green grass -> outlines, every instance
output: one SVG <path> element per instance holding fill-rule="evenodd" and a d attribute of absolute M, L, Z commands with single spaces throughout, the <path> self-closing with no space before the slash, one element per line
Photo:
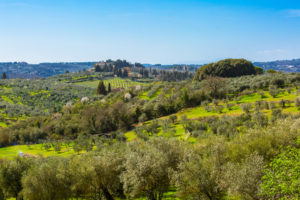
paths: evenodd
<path fill-rule="evenodd" d="M 146 91 L 142 93 L 139 97 L 141 99 L 146 100 L 150 100 L 150 97 L 147 95 L 148 91 Z"/>
<path fill-rule="evenodd" d="M 1 97 L 3 100 L 4 101 L 8 103 L 13 104 L 14 102 L 12 99 L 6 96 L 2 95 Z"/>
<path fill-rule="evenodd" d="M 65 148 L 67 147 L 63 146 L 60 153 L 57 152 L 52 148 L 47 151 L 43 149 L 41 144 L 37 144 L 33 145 L 17 145 L 8 147 L 0 148 L 0 159 L 12 159 L 19 155 L 20 151 L 21 152 L 25 155 L 36 157 L 34 156 L 45 156 L 43 157 L 52 156 L 56 156 L 54 155 L 62 156 L 66 156 L 70 155 L 75 154 L 75 153 L 72 148 L 73 147 Z"/>
<path fill-rule="evenodd" d="M 151 100 L 155 99 L 161 94 L 162 90 L 161 88 L 158 88 L 153 95 L 149 96 L 149 91 L 151 90 L 148 90 L 142 93 L 139 97 L 140 99 L 147 100 Z"/>
<path fill-rule="evenodd" d="M 296 100 L 294 99 L 298 96 L 294 93 L 296 92 L 288 94 L 290 93 L 283 91 L 285 92 L 281 92 L 274 98 L 270 95 L 268 91 L 264 91 L 264 96 L 263 98 L 260 94 L 256 93 L 241 96 L 237 103 L 239 104 L 244 103 L 255 103 L 253 102 L 261 100 L 268 101 L 280 101 L 281 99 L 286 100 Z"/>
<path fill-rule="evenodd" d="M 33 96 L 41 94 L 48 94 L 47 97 L 51 96 L 50 95 L 50 92 L 45 90 L 42 90 L 38 91 L 32 91 L 28 93 L 32 96 Z"/>
<path fill-rule="evenodd" d="M 130 131 L 130 132 L 125 133 L 125 137 L 126 137 L 128 141 L 133 141 L 136 137 L 136 135 L 134 131 Z"/>
<path fill-rule="evenodd" d="M 3 123 L 5 122 L 0 122 L 0 127 L 7 127 L 7 124 Z"/>

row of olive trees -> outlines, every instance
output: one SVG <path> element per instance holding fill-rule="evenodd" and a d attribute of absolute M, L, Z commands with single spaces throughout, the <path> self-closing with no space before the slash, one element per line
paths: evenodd
<path fill-rule="evenodd" d="M 11 89 L 7 90 L 0 90 L 1 96 L 6 98 L 0 98 L 0 103 L 5 105 L 4 113 L 10 117 L 29 116 L 37 116 L 46 115 L 50 113 L 60 112 L 66 103 L 80 99 L 83 97 L 89 97 L 91 100 L 95 93 L 94 89 L 87 87 L 69 84 L 64 83 L 55 81 L 49 79 L 37 80 L 11 79 L 9 80 L 0 80 L 0 84 Z"/>
<path fill-rule="evenodd" d="M 19 158 L 12 161 L 6 161 L 1 164 L 0 171 L 0 184 L 4 198 L 14 197 L 17 199 L 23 198 L 32 200 L 39 199 L 44 199 L 48 200 L 76 198 L 87 199 L 111 199 L 138 196 L 145 196 L 149 199 L 161 199 L 164 193 L 168 191 L 171 184 L 171 177 L 168 172 L 177 171 L 179 163 L 183 156 L 183 151 L 182 144 L 177 140 L 161 139 L 151 141 L 147 143 L 140 141 L 127 145 L 119 144 L 115 146 L 109 146 L 96 153 L 91 153 L 79 156 L 75 156 L 68 158 L 55 157 L 51 158 L 25 159 Z"/>

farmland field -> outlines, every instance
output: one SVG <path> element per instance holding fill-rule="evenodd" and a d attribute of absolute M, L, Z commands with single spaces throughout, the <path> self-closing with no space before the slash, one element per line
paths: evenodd
<path fill-rule="evenodd" d="M 145 85 L 145 83 L 138 82 L 130 80 L 130 79 L 113 78 L 111 79 L 104 79 L 103 81 L 106 87 L 108 87 L 108 84 L 111 84 L 111 88 L 113 89 L 118 88 L 124 88 L 126 89 L 132 87 L 132 86 Z M 77 82 L 73 84 L 84 86 L 93 88 L 97 88 L 98 84 L 99 84 L 99 80 L 92 80 L 94 81 L 89 81 Z"/>
<path fill-rule="evenodd" d="M 1 148 L 0 149 L 0 159 L 12 159 L 17 156 L 24 155 L 29 156 L 27 157 L 46 156 L 56 156 L 54 155 L 65 156 L 75 154 L 75 152 L 70 148 L 63 147 L 59 153 L 58 153 L 52 148 L 51 148 L 48 150 L 44 150 L 41 144 L 37 144 L 33 145 L 17 145 L 9 147 Z"/>

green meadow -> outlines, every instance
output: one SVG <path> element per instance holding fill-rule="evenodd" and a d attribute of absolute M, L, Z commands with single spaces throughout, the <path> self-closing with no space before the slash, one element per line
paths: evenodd
<path fill-rule="evenodd" d="M 0 159 L 13 159 L 13 158 L 21 155 L 22 154 L 25 156 L 31 157 L 44 156 L 42 157 L 53 156 L 66 156 L 70 155 L 75 154 L 75 153 L 72 148 L 72 147 L 67 148 L 69 147 L 62 146 L 61 150 L 60 152 L 56 152 L 53 148 L 48 149 L 50 150 L 45 150 L 42 145 L 43 144 L 36 144 L 32 145 L 17 145 L 8 147 L 0 148 Z"/>

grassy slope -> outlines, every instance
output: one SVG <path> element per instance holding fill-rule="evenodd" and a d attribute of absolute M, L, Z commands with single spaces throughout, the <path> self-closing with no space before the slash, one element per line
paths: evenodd
<path fill-rule="evenodd" d="M 264 91 L 264 97 L 257 93 L 246 95 L 241 96 L 238 101 L 231 101 L 227 103 L 233 103 L 234 105 L 230 110 L 225 107 L 224 103 L 220 102 L 220 105 L 224 104 L 224 109 L 221 113 L 214 111 L 209 111 L 211 112 L 205 110 L 204 106 L 200 106 L 183 110 L 175 114 L 179 120 L 181 116 L 186 115 L 188 119 L 195 119 L 203 117 L 219 116 L 228 115 L 239 115 L 243 113 L 242 109 L 241 109 L 240 105 L 244 103 L 249 103 L 253 104 L 257 101 L 263 100 L 269 102 L 273 101 L 274 102 L 278 102 L 283 99 L 284 100 L 289 100 L 294 101 L 298 96 L 295 91 L 292 93 L 283 92 L 278 95 L 274 98 L 270 95 L 268 91 Z M 188 140 L 191 142 L 195 142 L 197 138 L 188 137 L 190 136 L 185 135 L 184 129 L 181 124 L 177 123 L 172 125 L 174 129 L 175 127 L 176 133 L 172 136 L 184 140 Z M 283 112 L 290 113 L 299 113 L 299 108 L 296 108 L 293 102 L 290 107 L 283 109 Z M 129 141 L 135 140 L 136 136 L 134 130 L 129 132 L 125 133 L 125 135 Z M 266 110 L 266 109 L 262 111 L 269 116 L 271 115 L 271 110 Z M 160 119 L 165 119 L 170 116 L 165 116 Z M 161 130 L 157 135 L 163 135 Z M 163 136 L 170 137 L 170 135 L 165 135 Z"/>
<path fill-rule="evenodd" d="M 225 107 L 221 113 L 214 111 L 209 112 L 205 110 L 203 106 L 200 106 L 183 110 L 175 114 L 180 119 L 181 116 L 186 115 L 190 119 L 196 119 L 202 117 L 216 116 L 229 115 L 239 115 L 243 113 L 242 109 L 241 109 L 239 104 L 246 103 L 254 103 L 259 100 L 279 102 L 282 99 L 289 100 L 293 100 L 298 96 L 294 93 L 288 94 L 287 92 L 279 94 L 276 98 L 271 97 L 268 92 L 265 92 L 265 97 L 262 98 L 258 93 L 247 95 L 242 96 L 236 101 L 232 101 L 228 103 L 234 103 L 235 105 L 230 111 Z M 40 145 L 32 145 L 29 147 L 26 145 L 19 145 L 11 147 L 0 148 L 0 158 L 12 158 L 16 156 L 21 151 L 24 153 L 32 155 L 41 155 L 45 156 L 60 155 L 62 156 L 74 154 L 74 150 L 63 148 L 61 153 L 56 153 L 52 148 L 48 151 L 43 150 Z M 165 134 L 161 131 L 157 134 L 166 137 L 176 137 L 183 140 L 187 140 L 195 143 L 196 139 L 186 135 L 184 129 L 181 124 L 177 122 L 171 126 L 177 131 L 172 134 Z M 290 107 L 286 108 L 282 111 L 292 113 L 298 113 L 299 109 L 295 107 L 293 102 Z M 125 135 L 129 141 L 135 140 L 136 136 L 134 130 L 129 132 L 125 133 Z M 162 90 L 158 90 L 151 98 L 157 97 Z M 271 114 L 271 110 L 263 110 L 267 114 Z M 166 117 L 162 117 L 162 119 L 169 117 L 167 115 Z M 2 127 L 6 125 L 2 123 Z M 221 101 L 220 104 L 224 104 Z M 147 94 L 147 92 L 144 93 Z M 148 122 L 146 123 L 152 123 Z"/>
<path fill-rule="evenodd" d="M 229 111 L 222 102 L 219 103 L 224 105 L 224 108 L 221 114 L 215 111 L 209 112 L 205 110 L 203 106 L 200 106 L 183 110 L 175 114 L 180 119 L 181 116 L 186 115 L 190 119 L 194 119 L 202 117 L 216 116 L 229 115 L 238 115 L 243 113 L 242 109 L 240 108 L 240 104 L 247 103 L 254 103 L 257 101 L 261 100 L 269 102 L 273 101 L 278 103 L 281 99 L 294 101 L 297 96 L 299 96 L 294 93 L 288 94 L 287 92 L 281 93 L 274 99 L 269 93 L 265 91 L 264 97 L 257 93 L 241 96 L 238 100 L 229 102 L 234 104 L 234 107 Z M 40 144 L 27 146 L 28 145 L 20 145 L 9 147 L 4 148 L 0 148 L 0 159 L 12 159 L 17 156 L 19 152 L 23 152 L 25 154 L 33 156 L 55 156 L 53 155 L 66 156 L 74 154 L 76 153 L 70 148 L 63 147 L 60 153 L 55 152 L 52 148 L 48 151 L 43 150 Z M 195 142 L 198 140 L 185 134 L 184 129 L 181 124 L 177 122 L 171 126 L 177 131 L 175 133 L 171 133 L 165 134 L 162 130 L 157 134 L 166 137 L 176 137 L 182 140 L 187 140 L 191 142 Z M 148 91 L 144 92 L 139 98 L 150 100 L 156 98 L 161 92 L 160 88 L 155 94 L 150 97 L 147 95 Z M 291 106 L 284 109 L 284 112 L 297 113 L 299 112 L 299 109 L 295 107 L 292 102 Z M 175 197 L 175 191 L 171 190 L 164 195 L 164 199 L 179 199 Z M 136 137 L 135 133 L 132 131 L 125 134 L 128 140 L 131 141 L 135 139 Z M 93 83 L 83 82 L 87 86 L 92 87 L 96 87 L 99 81 L 94 81 Z M 264 110 L 265 113 L 269 114 L 272 112 L 269 110 Z M 0 122 L 0 126 L 4 126 L 6 125 Z M 138 198 L 137 200 L 143 200 L 146 198 Z M 89 86 L 89 84 L 95 84 L 95 86 Z"/>
<path fill-rule="evenodd" d="M 0 159 L 11 159 L 19 155 L 20 152 L 29 156 L 53 156 L 55 155 L 66 156 L 70 155 L 75 154 L 75 153 L 70 146 L 70 148 L 67 148 L 63 146 L 60 153 L 55 152 L 53 148 L 52 148 L 47 151 L 43 149 L 41 144 L 37 144 L 33 145 L 17 145 L 8 147 L 0 148 Z"/>

